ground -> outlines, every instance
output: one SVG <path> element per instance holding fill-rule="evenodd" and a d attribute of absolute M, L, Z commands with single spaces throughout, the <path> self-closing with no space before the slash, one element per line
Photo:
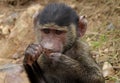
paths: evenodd
<path fill-rule="evenodd" d="M 103 71 L 103 74 L 106 80 L 106 83 L 120 83 L 120 42 L 120 1 L 118 0 L 68 0 L 61 0 L 57 2 L 63 2 L 71 6 L 72 8 L 76 10 L 79 15 L 84 15 L 87 17 L 88 21 L 88 27 L 87 31 L 85 35 L 82 39 L 88 43 L 91 49 L 93 56 L 98 63 L 101 67 Z M 2 0 L 0 2 L 0 11 L 1 9 L 0 16 L 0 83 L 13 83 L 12 79 L 13 81 L 14 79 L 14 83 L 23 83 L 22 80 L 25 83 L 28 83 L 28 81 L 25 73 L 22 67 L 22 62 L 25 48 L 26 48 L 28 44 L 34 42 L 35 40 L 33 29 L 33 25 L 32 25 L 34 14 L 35 16 L 36 11 L 40 10 L 47 4 L 52 2 L 56 2 L 58 1 L 56 0 L 4 0 L 6 1 Z"/>

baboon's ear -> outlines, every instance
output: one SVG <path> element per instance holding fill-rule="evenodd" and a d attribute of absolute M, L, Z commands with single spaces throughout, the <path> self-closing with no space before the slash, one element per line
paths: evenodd
<path fill-rule="evenodd" d="M 38 19 L 37 21 L 37 19 L 39 14 L 38 10 L 33 16 L 33 23 L 35 27 L 37 24 Z"/>
<path fill-rule="evenodd" d="M 78 27 L 77 34 L 78 32 L 78 37 L 82 37 L 85 33 L 87 28 L 87 20 L 85 16 L 81 16 L 80 15 L 79 20 L 78 24 L 79 22 Z"/>

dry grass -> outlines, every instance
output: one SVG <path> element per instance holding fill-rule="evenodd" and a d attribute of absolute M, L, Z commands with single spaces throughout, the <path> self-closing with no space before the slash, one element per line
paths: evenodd
<path fill-rule="evenodd" d="M 80 13 L 85 14 L 89 17 L 88 18 L 89 22 L 88 27 L 89 28 L 87 33 L 85 37 L 83 38 L 88 42 L 91 47 L 99 56 L 99 58 L 97 58 L 97 62 L 99 62 L 102 66 L 103 64 L 103 63 L 107 61 L 107 62 L 111 63 L 115 71 L 116 71 L 114 76 L 109 76 L 105 79 L 110 81 L 106 82 L 109 83 L 114 83 L 120 80 L 120 48 L 120 1 L 118 0 L 112 1 L 114 0 L 97 0 L 95 1 L 91 0 L 87 0 L 83 3 L 85 6 L 85 8 L 83 7 L 84 10 Z"/>

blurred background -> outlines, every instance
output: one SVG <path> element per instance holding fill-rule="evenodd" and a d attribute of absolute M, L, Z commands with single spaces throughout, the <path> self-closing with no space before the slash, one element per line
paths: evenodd
<path fill-rule="evenodd" d="M 22 62 L 25 48 L 31 43 L 35 41 L 35 38 L 33 28 L 33 18 L 36 12 L 41 10 L 49 3 L 55 2 L 59 2 L 64 3 L 72 7 L 80 15 L 84 15 L 87 17 L 88 21 L 88 27 L 87 31 L 85 35 L 82 39 L 89 44 L 92 54 L 93 57 L 98 63 L 101 67 L 103 71 L 103 74 L 106 80 L 106 83 L 120 83 L 120 0 L 0 0 L 0 83 L 29 83 L 23 68 L 22 66 Z"/>

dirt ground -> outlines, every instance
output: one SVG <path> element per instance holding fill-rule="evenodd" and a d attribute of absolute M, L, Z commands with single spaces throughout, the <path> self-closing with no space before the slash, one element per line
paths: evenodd
<path fill-rule="evenodd" d="M 27 45 L 35 41 L 35 38 L 33 30 L 33 18 L 36 12 L 41 10 L 43 7 L 49 3 L 54 2 L 62 2 L 70 6 L 74 9 L 76 10 L 79 15 L 84 15 L 87 17 L 88 21 L 88 29 L 85 36 L 82 39 L 88 43 L 90 47 L 93 54 L 93 56 L 98 63 L 101 67 L 103 71 L 103 74 L 106 80 L 106 83 L 120 83 L 120 0 L 1 0 L 0 3 L 0 54 L 0 83 L 13 83 L 14 80 L 14 83 L 29 83 L 26 75 L 22 66 L 23 57 L 25 48 L 27 47 Z"/>

